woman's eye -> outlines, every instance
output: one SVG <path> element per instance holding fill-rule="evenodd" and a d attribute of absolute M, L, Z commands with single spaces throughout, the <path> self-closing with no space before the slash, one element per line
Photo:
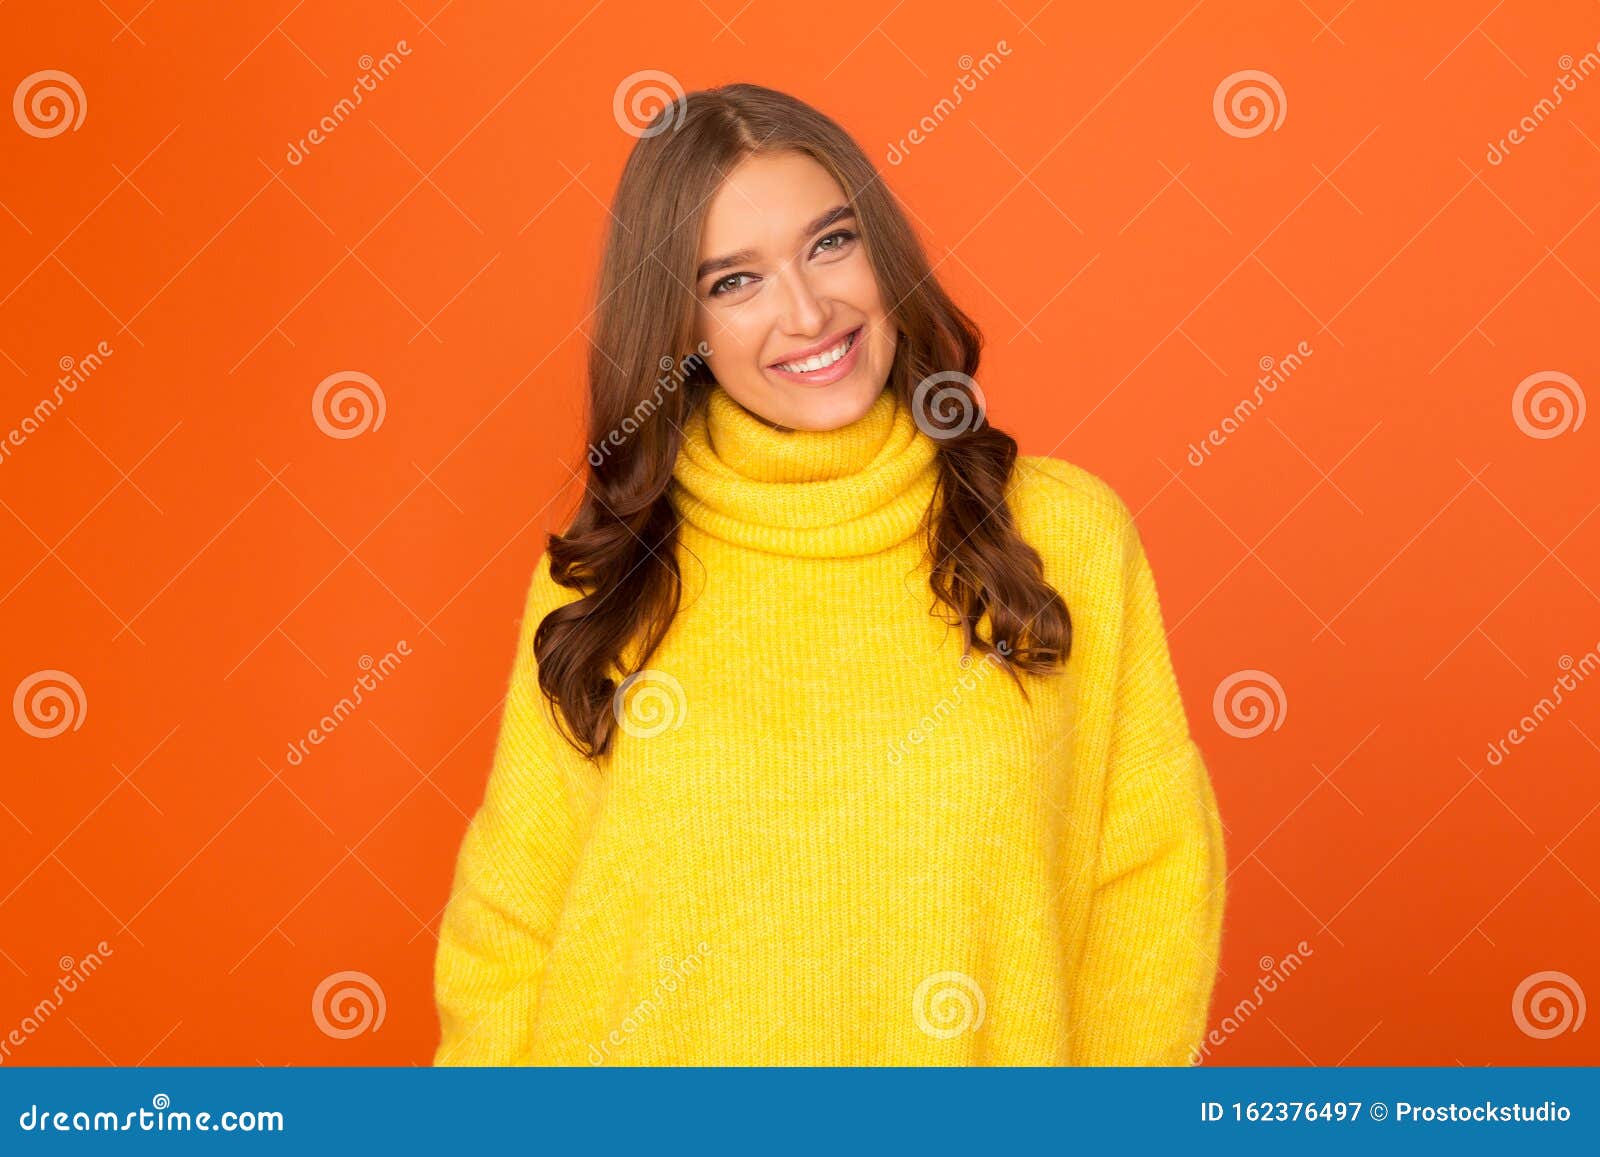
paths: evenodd
<path fill-rule="evenodd" d="M 823 252 L 831 252 L 839 250 L 857 238 L 857 233 L 848 229 L 840 229 L 824 237 L 817 242 L 816 250 Z M 708 291 L 710 296 L 721 296 L 744 287 L 742 284 L 732 284 L 753 276 L 746 273 L 737 273 L 726 277 L 714 283 Z M 829 241 L 838 241 L 833 246 L 827 246 Z"/>
<path fill-rule="evenodd" d="M 856 238 L 856 233 L 847 229 L 841 229 L 823 238 L 817 243 L 820 249 L 829 240 L 839 239 L 839 244 L 832 246 L 830 250 L 838 250 Z"/>
<path fill-rule="evenodd" d="M 739 273 L 724 278 L 713 284 L 709 292 L 713 296 L 718 296 L 737 288 L 742 288 L 742 286 L 729 286 L 729 282 L 734 282 L 751 275 Z"/>

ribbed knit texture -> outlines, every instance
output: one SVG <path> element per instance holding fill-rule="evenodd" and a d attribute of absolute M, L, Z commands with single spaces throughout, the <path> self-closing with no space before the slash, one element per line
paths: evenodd
<path fill-rule="evenodd" d="M 1059 458 L 1020 457 L 1007 502 L 1074 618 L 1072 658 L 1053 675 L 1023 677 L 1030 699 L 992 661 L 967 655 L 929 590 L 921 524 L 934 490 L 937 446 L 887 390 L 858 422 L 825 432 L 774 429 L 716 388 L 686 425 L 671 496 L 684 518 L 678 550 L 686 587 L 678 617 L 644 673 L 623 685 L 616 708 L 623 723 L 597 768 L 564 742 L 537 684 L 531 635 L 545 613 L 579 595 L 553 583 L 542 555 L 531 580 L 486 795 L 464 834 L 433 977 L 442 1032 L 434 1064 L 1030 1065 L 1187 1064 L 1205 1034 L 1223 928 L 1225 853 L 1213 787 L 1183 711 L 1150 564 L 1126 506 L 1100 478 Z"/>

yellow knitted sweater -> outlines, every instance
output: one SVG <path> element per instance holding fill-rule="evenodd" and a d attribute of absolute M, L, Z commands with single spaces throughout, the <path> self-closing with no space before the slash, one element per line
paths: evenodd
<path fill-rule="evenodd" d="M 550 609 L 580 596 L 552 582 L 545 554 L 533 572 L 486 795 L 463 836 L 433 975 L 441 1032 L 434 1064 L 649 1065 L 932 1065 L 1187 1064 L 1204 1034 L 1220 948 L 1226 861 L 1213 789 L 1182 709 L 1151 570 L 1127 507 L 1099 477 L 1057 458 L 1020 457 L 1010 485 L 1009 507 L 1073 616 L 1071 660 L 1053 676 L 1024 676 L 1031 703 L 990 659 L 961 656 L 960 632 L 934 615 L 920 528 L 935 483 L 936 445 L 888 390 L 859 421 L 829 432 L 771 428 L 716 386 L 686 426 L 673 484 L 686 589 L 677 618 L 646 670 L 619 687 L 614 747 L 594 766 L 561 739 L 536 681 L 531 632 Z"/>

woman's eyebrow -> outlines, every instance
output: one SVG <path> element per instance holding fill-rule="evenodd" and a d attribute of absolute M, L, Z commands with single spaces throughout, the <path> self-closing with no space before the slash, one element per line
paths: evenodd
<path fill-rule="evenodd" d="M 711 274 L 755 260 L 759 254 L 749 248 L 707 260 L 699 266 L 695 279 L 697 283 Z M 850 204 L 841 204 L 826 211 L 802 228 L 799 235 L 803 238 L 810 236 L 838 221 L 855 219 L 856 213 Z"/>

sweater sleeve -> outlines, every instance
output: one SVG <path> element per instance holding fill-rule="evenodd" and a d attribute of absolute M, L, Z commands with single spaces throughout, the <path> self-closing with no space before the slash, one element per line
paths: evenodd
<path fill-rule="evenodd" d="M 1193 1062 L 1205 1033 L 1220 951 L 1226 875 L 1225 850 L 1216 799 L 1202 755 L 1189 730 L 1171 660 L 1153 574 L 1132 518 L 1124 526 L 1122 557 L 1122 618 L 1100 839 L 1086 945 L 1073 993 L 1073 1062 L 1086 1065 L 1185 1065 Z"/>
<path fill-rule="evenodd" d="M 492 764 L 482 803 L 471 818 L 456 858 L 452 892 L 444 911 L 435 958 L 434 989 L 441 1034 L 433 1065 L 512 1065 L 530 1062 L 532 1023 L 542 972 L 568 883 L 597 797 L 597 771 L 557 732 L 553 712 L 538 685 L 532 635 L 547 612 L 578 594 L 553 583 L 547 553 L 537 563 L 524 610 Z"/>

